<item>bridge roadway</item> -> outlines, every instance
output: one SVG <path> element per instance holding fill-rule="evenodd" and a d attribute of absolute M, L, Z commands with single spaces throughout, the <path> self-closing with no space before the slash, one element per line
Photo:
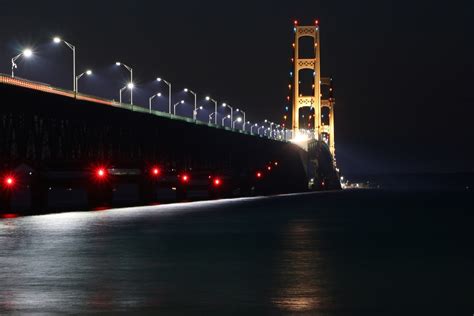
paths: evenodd
<path fill-rule="evenodd" d="M 0 210 L 20 209 L 35 212 L 56 207 L 85 205 L 89 207 L 126 203 L 135 205 L 180 200 L 295 192 L 308 190 L 308 183 L 314 183 L 313 189 L 339 188 L 339 184 L 328 147 L 322 142 L 313 143 L 308 153 L 292 143 L 253 136 L 248 133 L 169 114 L 145 109 L 68 91 L 29 81 L 0 76 L 0 206 Z"/>

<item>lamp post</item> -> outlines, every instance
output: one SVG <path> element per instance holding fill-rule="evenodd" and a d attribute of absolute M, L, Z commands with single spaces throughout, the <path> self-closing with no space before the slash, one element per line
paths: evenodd
<path fill-rule="evenodd" d="M 128 83 L 127 85 L 120 89 L 119 98 L 119 102 L 122 103 L 122 93 L 124 90 L 128 88 L 128 89 L 133 90 L 134 86 L 133 83 Z M 131 104 L 132 106 L 132 110 L 133 108 L 133 103 Z"/>
<path fill-rule="evenodd" d="M 134 85 L 133 84 L 133 69 L 127 65 L 120 62 L 116 62 L 117 67 L 118 66 L 122 66 L 126 68 L 130 73 L 130 84 Z M 133 89 L 131 89 L 130 94 L 130 102 L 133 106 Z"/>
<path fill-rule="evenodd" d="M 257 122 L 256 124 L 252 125 L 250 129 L 250 132 L 252 136 L 253 134 L 253 129 L 254 127 L 258 127 L 258 126 Z"/>
<path fill-rule="evenodd" d="M 63 40 L 59 37 L 54 37 L 53 39 L 54 43 L 58 44 L 58 43 L 62 42 L 72 50 L 73 54 L 73 91 L 77 93 L 76 78 L 76 53 L 75 46 L 71 44 L 64 40 Z"/>
<path fill-rule="evenodd" d="M 218 105 L 217 101 L 208 96 L 206 98 L 207 101 L 210 101 L 214 103 L 215 107 L 215 118 L 214 122 L 216 126 L 217 124 L 217 111 Z"/>
<path fill-rule="evenodd" d="M 243 124 L 242 128 L 244 132 L 245 131 L 246 119 L 246 117 L 245 112 L 239 109 L 236 109 L 236 112 L 241 112 L 243 115 Z"/>
<path fill-rule="evenodd" d="M 163 81 L 168 87 L 168 96 L 169 110 L 169 114 L 171 114 L 172 95 L 171 87 L 171 83 L 161 78 L 157 78 L 158 83 L 159 82 Z"/>
<path fill-rule="evenodd" d="M 225 103 L 224 104 L 223 102 L 222 107 L 226 107 L 230 108 L 231 112 L 230 117 L 232 122 L 233 118 L 233 107 L 232 107 L 229 105 Z"/>
<path fill-rule="evenodd" d="M 260 134 L 260 130 L 263 128 L 265 128 L 265 126 L 261 125 L 263 126 L 261 126 L 257 129 L 257 133 L 260 137 L 261 135 Z M 265 134 L 264 135 L 265 137 Z"/>
<path fill-rule="evenodd" d="M 92 71 L 90 70 L 88 70 L 84 72 L 77 76 L 76 75 L 75 82 L 76 93 L 78 93 L 78 83 L 79 79 L 85 75 L 89 76 L 92 75 Z"/>
<path fill-rule="evenodd" d="M 173 110 L 173 114 L 176 115 L 176 109 L 177 105 L 182 104 L 184 104 L 184 100 L 182 100 L 180 101 L 175 104 L 174 103 Z"/>
<path fill-rule="evenodd" d="M 240 117 L 238 117 L 234 122 L 233 120 L 232 128 L 235 129 L 235 126 L 236 122 L 240 122 L 238 123 L 242 122 L 242 118 Z"/>
<path fill-rule="evenodd" d="M 185 88 L 184 91 L 184 92 L 188 92 L 192 94 L 194 97 L 194 104 L 193 119 L 196 120 L 197 110 L 197 94 L 193 91 L 189 89 Z"/>
<path fill-rule="evenodd" d="M 161 93 L 158 92 L 158 93 L 153 94 L 149 99 L 149 113 L 151 113 L 152 104 L 152 100 L 156 97 L 161 97 Z"/>
<path fill-rule="evenodd" d="M 213 114 L 214 116 L 216 112 L 214 112 L 210 114 L 209 117 L 209 124 L 211 124 Z"/>
<path fill-rule="evenodd" d="M 31 57 L 33 54 L 32 50 L 30 49 L 26 49 L 22 51 L 22 52 L 11 59 L 12 68 L 11 69 L 12 77 L 13 79 L 15 75 L 14 73 L 14 69 L 18 68 L 17 63 L 16 65 L 16 60 L 17 60 L 22 56 L 26 57 L 27 58 Z"/>
<path fill-rule="evenodd" d="M 229 115 L 225 116 L 222 120 L 222 126 L 224 126 L 224 123 L 226 119 L 230 119 L 231 117 L 231 115 Z"/>

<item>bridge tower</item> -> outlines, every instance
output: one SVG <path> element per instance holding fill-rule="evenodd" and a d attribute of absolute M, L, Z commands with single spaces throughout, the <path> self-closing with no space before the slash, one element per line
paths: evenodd
<path fill-rule="evenodd" d="M 308 133 L 312 134 L 311 137 L 316 139 L 326 141 L 334 158 L 335 152 L 334 121 L 334 108 L 335 102 L 333 95 L 332 79 L 321 77 L 320 33 L 318 20 L 315 25 L 307 26 L 300 26 L 296 20 L 294 26 L 295 39 L 293 44 L 294 48 L 294 52 L 293 91 L 292 124 L 293 138 L 297 138 Z M 301 80 L 300 72 L 306 69 L 313 70 L 313 84 L 312 82 L 313 92 L 309 95 L 303 95 L 300 88 Z M 310 130 L 301 126 L 299 110 L 306 107 L 315 110 L 310 121 L 313 129 Z M 300 40 L 306 37 L 311 38 L 314 51 L 311 57 L 307 58 L 302 57 Z M 325 106 L 329 109 L 329 121 L 326 125 L 322 121 L 322 110 Z M 327 86 L 329 90 L 329 94 L 323 99 L 322 86 Z"/>

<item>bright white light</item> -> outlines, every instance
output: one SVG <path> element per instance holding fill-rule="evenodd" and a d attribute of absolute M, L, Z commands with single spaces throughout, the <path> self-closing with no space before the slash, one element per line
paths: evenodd
<path fill-rule="evenodd" d="M 291 141 L 295 143 L 304 142 L 308 140 L 309 139 L 308 135 L 301 134 L 297 135 L 295 138 L 294 137 Z"/>
<path fill-rule="evenodd" d="M 242 118 L 240 116 L 237 120 L 237 122 L 242 122 Z"/>
<path fill-rule="evenodd" d="M 227 118 L 231 118 L 231 116 L 229 115 L 227 115 Z"/>
<path fill-rule="evenodd" d="M 61 41 L 62 40 L 58 37 L 54 37 L 53 41 L 55 42 L 53 43 L 60 43 Z"/>
<path fill-rule="evenodd" d="M 157 78 L 157 81 L 160 82 L 163 80 L 161 78 Z"/>
<path fill-rule="evenodd" d="M 208 101 L 210 100 L 210 97 L 208 96 L 207 95 L 205 99 Z"/>
<path fill-rule="evenodd" d="M 119 66 L 122 64 L 120 62 L 116 62 L 116 65 Z"/>
<path fill-rule="evenodd" d="M 266 123 L 269 121 L 266 119 L 263 121 Z"/>
<path fill-rule="evenodd" d="M 257 122 L 254 126 L 258 126 Z"/>
<path fill-rule="evenodd" d="M 184 104 L 184 100 L 181 100 L 180 103 L 183 104 Z"/>
<path fill-rule="evenodd" d="M 26 49 L 23 51 L 23 55 L 28 58 L 29 57 L 31 57 L 33 53 L 31 49 Z"/>
<path fill-rule="evenodd" d="M 184 92 L 188 92 L 189 91 L 186 87 L 184 90 Z"/>
<path fill-rule="evenodd" d="M 134 84 L 132 83 L 130 83 L 127 85 L 128 89 L 133 89 L 134 88 Z"/>
<path fill-rule="evenodd" d="M 163 95 L 160 93 L 158 93 L 157 96 L 160 97 Z"/>
<path fill-rule="evenodd" d="M 91 70 L 87 70 L 86 73 L 87 75 L 91 75 L 92 73 L 92 71 Z"/>
<path fill-rule="evenodd" d="M 223 102 L 222 107 L 226 107 L 227 105 L 228 104 L 224 103 Z"/>

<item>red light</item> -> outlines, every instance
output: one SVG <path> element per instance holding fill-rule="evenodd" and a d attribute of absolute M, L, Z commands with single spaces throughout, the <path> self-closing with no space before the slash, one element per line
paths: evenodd
<path fill-rule="evenodd" d="M 271 171 L 272 167 L 270 166 L 268 166 L 267 169 L 269 171 Z"/>
<path fill-rule="evenodd" d="M 220 186 L 221 182 L 222 181 L 218 178 L 215 178 L 213 182 L 214 186 Z"/>
<path fill-rule="evenodd" d="M 12 176 L 6 176 L 4 180 L 4 183 L 6 187 L 12 187 L 15 183 L 15 178 Z"/>
<path fill-rule="evenodd" d="M 294 20 L 294 24 L 297 25 L 298 23 L 298 21 L 296 20 Z"/>
<path fill-rule="evenodd" d="M 183 183 L 185 183 L 189 182 L 190 178 L 187 174 L 185 174 L 181 176 L 180 177 Z"/>
<path fill-rule="evenodd" d="M 154 167 L 153 169 L 152 167 L 151 174 L 154 176 L 158 176 L 160 173 L 160 169 L 156 167 Z"/>
<path fill-rule="evenodd" d="M 7 214 L 3 214 L 2 213 L 1 218 L 6 219 L 13 219 L 18 217 L 18 214 L 8 213 Z"/>
<path fill-rule="evenodd" d="M 315 20 L 315 24 L 318 25 L 319 25 L 319 20 Z"/>
<path fill-rule="evenodd" d="M 104 168 L 98 168 L 96 171 L 96 177 L 100 179 L 104 179 L 105 178 L 107 174 L 107 170 Z"/>
<path fill-rule="evenodd" d="M 261 178 L 262 177 L 262 173 L 261 172 L 257 172 L 256 175 L 257 178 Z"/>

